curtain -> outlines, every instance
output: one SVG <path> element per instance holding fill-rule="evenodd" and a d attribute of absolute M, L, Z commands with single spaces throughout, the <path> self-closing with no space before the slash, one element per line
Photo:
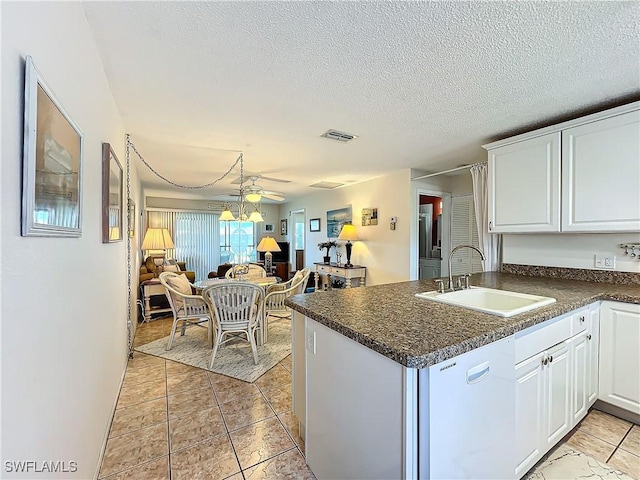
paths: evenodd
<path fill-rule="evenodd" d="M 487 186 L 488 168 L 486 163 L 480 163 L 472 166 L 470 172 L 472 177 L 473 185 L 474 204 L 477 228 L 480 248 L 485 255 L 486 259 L 483 263 L 483 271 L 498 271 L 500 267 L 500 253 L 501 235 L 488 233 L 488 193 Z"/>
<path fill-rule="evenodd" d="M 167 258 L 174 258 L 179 261 L 185 262 L 187 270 L 195 272 L 196 280 L 206 279 L 209 272 L 216 271 L 220 261 L 220 235 L 219 214 L 208 212 L 153 211 L 148 211 L 147 224 L 149 228 L 167 228 L 175 244 L 175 248 L 167 251 Z"/>

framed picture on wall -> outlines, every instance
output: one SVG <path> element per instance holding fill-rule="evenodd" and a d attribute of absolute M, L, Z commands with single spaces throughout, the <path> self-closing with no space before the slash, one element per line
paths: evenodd
<path fill-rule="evenodd" d="M 81 220 L 83 135 L 79 128 L 62 107 L 35 67 L 31 57 L 27 55 L 25 69 L 25 102 L 24 125 L 22 207 L 22 224 L 21 235 L 26 236 L 47 236 L 80 237 L 82 232 Z"/>
<path fill-rule="evenodd" d="M 351 206 L 340 208 L 341 209 L 331 210 L 327 211 L 327 238 L 337 238 L 341 232 L 342 226 L 346 223 L 351 223 L 352 219 L 352 210 Z"/>
<path fill-rule="evenodd" d="M 321 230 L 320 221 L 322 220 L 319 218 L 312 218 L 314 219 L 310 219 L 309 228 L 310 226 L 310 232 L 320 232 Z"/>
<path fill-rule="evenodd" d="M 281 229 L 280 234 L 283 235 L 287 235 L 287 219 L 282 219 L 281 222 Z"/>
<path fill-rule="evenodd" d="M 129 198 L 128 201 L 128 221 L 129 237 L 134 237 L 136 228 L 135 222 L 136 222 L 135 208 L 135 204 L 133 200 Z"/>
<path fill-rule="evenodd" d="M 103 243 L 111 243 L 123 240 L 123 171 L 122 167 L 109 143 L 102 143 L 103 164 L 102 205 L 102 227 Z"/>
<path fill-rule="evenodd" d="M 274 225 L 272 224 L 265 224 L 265 232 L 274 232 Z"/>

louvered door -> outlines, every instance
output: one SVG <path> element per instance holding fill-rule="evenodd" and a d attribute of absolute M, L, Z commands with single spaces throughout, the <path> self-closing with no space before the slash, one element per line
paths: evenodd
<path fill-rule="evenodd" d="M 476 224 L 475 212 L 472 195 L 456 197 L 452 197 L 451 220 L 451 249 L 459 245 L 471 245 L 479 247 L 479 241 Z M 467 273 L 479 273 L 483 271 L 480 256 L 475 252 L 470 249 L 461 249 L 454 254 L 452 258 L 452 275 L 459 275 Z"/>

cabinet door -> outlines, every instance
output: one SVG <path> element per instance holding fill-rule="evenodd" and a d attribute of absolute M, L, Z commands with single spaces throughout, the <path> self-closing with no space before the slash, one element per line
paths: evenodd
<path fill-rule="evenodd" d="M 570 339 L 546 351 L 550 362 L 546 368 L 546 396 L 547 416 L 544 432 L 547 448 L 553 447 L 571 428 L 571 377 L 570 348 Z"/>
<path fill-rule="evenodd" d="M 544 371 L 542 361 L 545 353 L 541 353 L 515 366 L 516 374 L 516 455 L 515 470 L 516 478 L 519 478 L 531 468 L 544 453 L 541 448 L 543 440 L 541 436 L 544 420 Z"/>
<path fill-rule="evenodd" d="M 586 232 L 639 231 L 640 225 L 640 111 L 635 111 L 567 129 L 562 132 L 562 231 Z"/>
<path fill-rule="evenodd" d="M 587 339 L 588 331 L 584 331 L 572 338 L 571 344 L 572 352 L 573 371 L 572 400 L 572 425 L 577 424 L 586 414 L 588 406 L 587 401 L 588 394 L 587 393 L 589 377 L 589 349 L 590 345 Z"/>
<path fill-rule="evenodd" d="M 600 358 L 599 399 L 640 415 L 640 359 L 638 355 L 640 348 L 640 305 L 605 301 L 602 305 L 600 313 Z"/>
<path fill-rule="evenodd" d="M 488 187 L 489 231 L 493 233 L 544 232 L 560 232 L 560 131 L 496 148 L 488 151 Z"/>
<path fill-rule="evenodd" d="M 588 408 L 594 404 L 598 397 L 599 353 L 599 338 L 600 324 L 599 320 L 600 316 L 600 305 L 590 306 L 590 317 L 589 334 L 587 335 L 588 347 L 587 359 L 588 365 L 588 383 L 587 394 Z"/>

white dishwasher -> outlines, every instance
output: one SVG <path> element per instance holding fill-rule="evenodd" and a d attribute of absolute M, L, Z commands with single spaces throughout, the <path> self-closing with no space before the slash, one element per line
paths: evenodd
<path fill-rule="evenodd" d="M 514 337 L 511 336 L 419 371 L 419 433 L 420 479 L 514 479 L 515 407 Z"/>

